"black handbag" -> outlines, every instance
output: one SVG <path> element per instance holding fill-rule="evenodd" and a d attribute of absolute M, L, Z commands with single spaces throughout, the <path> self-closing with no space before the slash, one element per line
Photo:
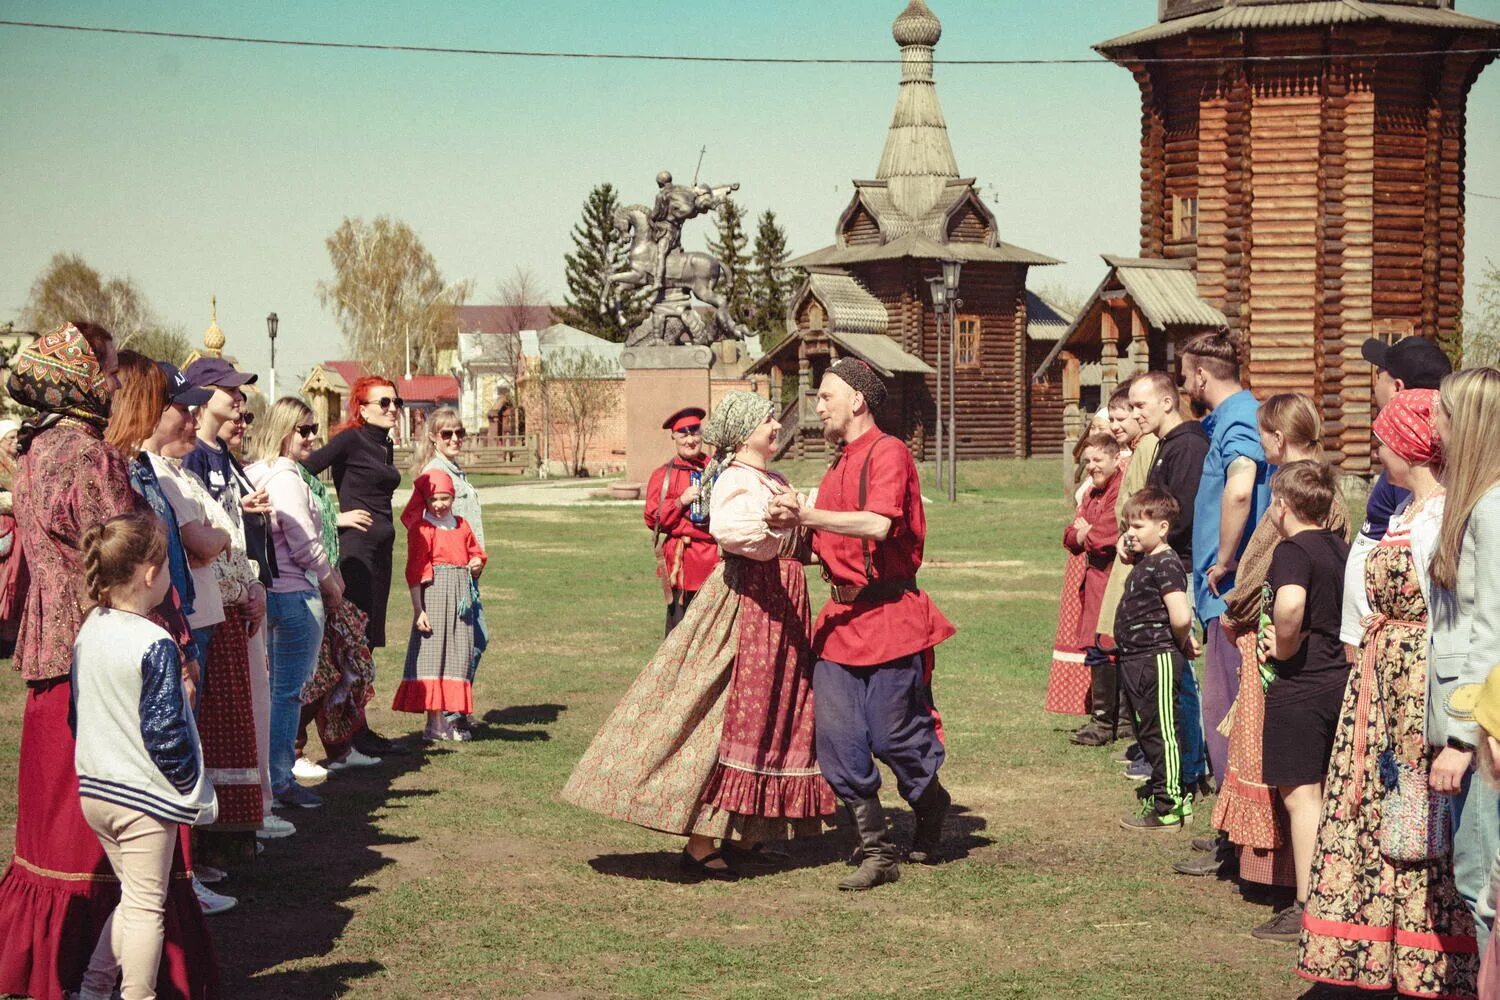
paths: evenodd
<path fill-rule="evenodd" d="M 278 573 L 269 515 L 244 512 L 242 508 L 241 513 L 246 543 L 246 554 L 259 566 L 259 580 L 268 590 Z M 238 459 L 229 452 L 229 459 L 244 495 L 256 492 Z"/>

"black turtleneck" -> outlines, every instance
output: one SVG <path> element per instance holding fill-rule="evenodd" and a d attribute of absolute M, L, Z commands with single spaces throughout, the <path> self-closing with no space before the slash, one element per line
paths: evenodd
<path fill-rule="evenodd" d="M 365 424 L 338 433 L 323 447 L 310 456 L 304 464 L 315 475 L 331 467 L 341 510 L 366 510 L 375 517 L 378 526 L 372 526 L 372 533 L 379 531 L 378 522 L 382 520 L 389 526 L 393 520 L 392 495 L 401 482 L 401 474 L 393 464 L 393 447 L 387 429 Z"/>

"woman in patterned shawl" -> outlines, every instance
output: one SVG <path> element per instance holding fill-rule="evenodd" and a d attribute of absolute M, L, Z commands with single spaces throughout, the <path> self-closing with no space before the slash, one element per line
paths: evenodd
<path fill-rule="evenodd" d="M 100 929 L 118 901 L 120 891 L 99 843 L 82 816 L 74 766 L 74 739 L 69 725 L 72 649 L 84 612 L 82 553 L 75 545 L 88 528 L 122 513 L 147 511 L 145 503 L 132 489 L 127 459 L 103 441 L 118 362 L 111 335 L 101 327 L 78 322 L 44 335 L 15 357 L 7 387 L 14 400 L 39 412 L 21 427 L 14 510 L 27 585 L 21 606 L 15 665 L 27 683 L 20 756 L 15 851 L 0 887 L 0 993 L 53 999 L 78 986 Z M 212 944 L 180 854 L 174 861 L 165 914 L 165 941 L 157 995 L 165 1000 L 207 1000 L 218 995 L 218 972 Z"/>
<path fill-rule="evenodd" d="M 778 860 L 775 853 L 761 849 L 761 841 L 819 832 L 836 807 L 835 796 L 818 769 L 814 745 L 810 612 L 802 564 L 795 558 L 796 533 L 770 528 L 765 519 L 773 496 L 791 489 L 784 478 L 767 470 L 779 429 L 769 401 L 750 392 L 728 394 L 704 426 L 704 439 L 716 452 L 705 472 L 703 499 L 710 511 L 709 526 L 724 556 L 686 613 L 603 726 L 564 789 L 563 797 L 576 805 L 652 829 L 689 837 L 680 866 L 694 877 L 733 881 L 737 865 Z"/>

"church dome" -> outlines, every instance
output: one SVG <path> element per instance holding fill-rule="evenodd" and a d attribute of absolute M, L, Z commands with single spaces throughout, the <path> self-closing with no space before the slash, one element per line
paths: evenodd
<path fill-rule="evenodd" d="M 927 6 L 924 0 L 910 0 L 909 4 L 894 22 L 892 30 L 893 36 L 898 45 L 904 47 L 913 45 L 934 46 L 938 43 L 942 32 L 941 22 Z"/>
<path fill-rule="evenodd" d="M 211 299 L 211 322 L 204 335 L 203 340 L 206 353 L 210 356 L 219 356 L 226 343 L 226 338 L 217 321 L 216 296 Z"/>

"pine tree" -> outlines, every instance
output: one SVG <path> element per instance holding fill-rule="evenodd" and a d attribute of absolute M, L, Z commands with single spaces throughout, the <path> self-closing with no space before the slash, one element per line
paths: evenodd
<path fill-rule="evenodd" d="M 740 208 L 731 198 L 726 197 L 718 211 L 718 239 L 709 241 L 709 251 L 732 271 L 733 279 L 728 289 L 728 304 L 730 312 L 737 322 L 743 322 L 750 313 L 751 301 L 751 288 L 750 259 L 746 253 L 749 241 L 744 231 L 744 217 Z"/>
<path fill-rule="evenodd" d="M 785 267 L 789 254 L 786 244 L 786 233 L 777 223 L 774 212 L 767 210 L 759 217 L 753 252 L 752 289 L 751 293 L 753 321 L 752 329 L 762 337 L 762 346 L 768 348 L 785 336 L 785 318 L 789 298 L 794 289 L 794 277 Z"/>
<path fill-rule="evenodd" d="M 627 255 L 626 248 L 614 234 L 613 216 L 619 202 L 612 184 L 604 183 L 593 188 L 583 207 L 582 217 L 573 229 L 574 252 L 565 256 L 567 292 L 564 304 L 556 313 L 561 322 L 611 341 L 622 342 L 643 317 L 644 310 L 637 296 L 609 288 L 606 282 L 609 274 L 624 269 Z M 625 323 L 620 323 L 615 306 L 617 294 L 625 316 Z"/>

